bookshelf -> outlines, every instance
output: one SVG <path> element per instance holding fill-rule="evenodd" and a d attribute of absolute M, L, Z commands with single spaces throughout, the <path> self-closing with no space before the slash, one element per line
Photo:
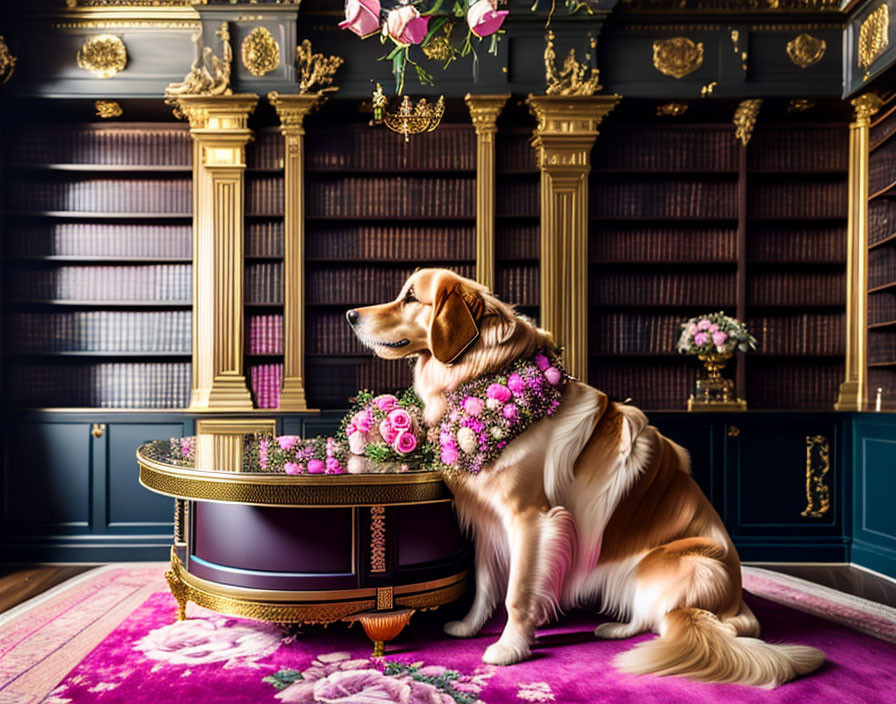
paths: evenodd
<path fill-rule="evenodd" d="M 3 209 L 4 309 L 4 380 L 7 400 L 16 407 L 164 409 L 188 406 L 191 381 L 192 323 L 192 228 L 191 139 L 186 125 L 162 122 L 81 123 L 52 121 L 48 118 L 4 128 L 3 155 L 6 198 Z"/>

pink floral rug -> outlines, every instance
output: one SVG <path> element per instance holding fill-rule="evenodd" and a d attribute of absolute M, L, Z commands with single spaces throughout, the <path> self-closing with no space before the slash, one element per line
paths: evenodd
<path fill-rule="evenodd" d="M 165 589 L 162 564 L 112 566 L 88 572 L 0 616 L 0 704 L 276 704 L 294 702 L 305 704 L 476 704 L 608 702 L 612 704 L 749 703 L 789 704 L 820 703 L 892 704 L 896 687 L 896 644 L 880 639 L 896 634 L 896 611 L 837 593 L 826 594 L 799 580 L 745 567 L 746 597 L 762 623 L 766 640 L 810 644 L 827 652 L 828 660 L 817 673 L 769 692 L 736 685 L 708 685 L 675 678 L 642 677 L 617 673 L 610 664 L 615 654 L 652 635 L 622 641 L 598 641 L 591 632 L 600 618 L 582 611 L 567 616 L 558 624 L 541 630 L 531 660 L 506 668 L 483 665 L 480 655 L 501 630 L 502 618 L 495 619 L 478 639 L 456 640 L 441 635 L 440 624 L 452 617 L 451 608 L 414 616 L 406 631 L 388 647 L 385 659 L 370 658 L 371 647 L 359 627 L 308 628 L 285 639 L 277 627 L 223 616 L 190 605 L 188 621 L 174 621 L 175 603 Z M 846 620 L 867 633 L 814 614 Z"/>

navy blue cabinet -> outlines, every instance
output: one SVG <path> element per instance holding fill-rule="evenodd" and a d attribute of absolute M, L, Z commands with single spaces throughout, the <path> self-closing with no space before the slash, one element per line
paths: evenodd
<path fill-rule="evenodd" d="M 852 538 L 851 562 L 896 578 L 896 508 L 893 503 L 896 498 L 896 417 L 892 414 L 859 414 L 853 418 L 853 490 L 855 499 L 852 523 Z"/>

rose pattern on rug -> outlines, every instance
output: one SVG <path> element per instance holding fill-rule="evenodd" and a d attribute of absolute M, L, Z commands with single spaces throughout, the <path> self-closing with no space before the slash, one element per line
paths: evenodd
<path fill-rule="evenodd" d="M 555 701 L 555 698 L 550 686 L 547 682 L 532 682 L 528 683 L 520 683 L 517 693 L 517 698 L 522 700 L 539 704 Z"/>

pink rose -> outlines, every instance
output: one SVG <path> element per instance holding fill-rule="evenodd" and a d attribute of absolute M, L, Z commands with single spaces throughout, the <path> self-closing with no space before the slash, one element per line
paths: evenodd
<path fill-rule="evenodd" d="M 328 457 L 332 457 L 335 453 L 337 449 L 337 443 L 333 437 L 328 437 L 326 440 L 326 453 Z"/>
<path fill-rule="evenodd" d="M 510 403 L 505 405 L 502 412 L 504 417 L 509 421 L 513 422 L 518 419 L 518 408 L 514 403 Z"/>
<path fill-rule="evenodd" d="M 383 26 L 383 34 L 392 38 L 397 44 L 405 46 L 413 44 L 419 44 L 426 36 L 429 17 L 421 17 L 417 8 L 412 5 L 403 5 L 390 10 L 387 16 L 386 22 Z"/>
<path fill-rule="evenodd" d="M 408 430 L 411 426 L 412 420 L 410 415 L 405 409 L 395 409 L 389 413 L 387 417 L 392 427 L 398 430 Z"/>
<path fill-rule="evenodd" d="M 509 13 L 505 10 L 497 11 L 497 4 L 496 0 L 478 0 L 469 7 L 466 16 L 466 20 L 473 34 L 480 38 L 492 35 L 500 28 L 504 20 Z"/>
<path fill-rule="evenodd" d="M 339 474 L 343 473 L 343 469 L 340 464 L 338 460 L 334 457 L 328 457 L 326 461 L 326 468 L 328 474 Z"/>
<path fill-rule="evenodd" d="M 534 361 L 539 370 L 543 372 L 550 366 L 550 362 L 546 356 L 540 353 L 539 353 L 534 356 Z"/>
<path fill-rule="evenodd" d="M 711 323 L 709 320 L 704 318 L 697 322 L 697 329 L 702 331 L 707 329 L 710 327 Z"/>
<path fill-rule="evenodd" d="M 493 383 L 487 388 L 487 396 L 503 403 L 508 401 L 511 397 L 511 392 L 509 388 L 503 384 Z"/>
<path fill-rule="evenodd" d="M 345 7 L 345 13 L 346 19 L 338 25 L 340 29 L 348 29 L 363 38 L 379 31 L 381 5 L 379 0 L 346 0 Z"/>
<path fill-rule="evenodd" d="M 508 387 L 514 395 L 522 395 L 525 391 L 525 382 L 521 375 L 514 373 L 508 377 L 507 385 Z"/>
<path fill-rule="evenodd" d="M 699 347 L 706 343 L 710 336 L 706 333 L 701 331 L 697 333 L 694 337 L 694 343 Z"/>
<path fill-rule="evenodd" d="M 728 338 L 728 334 L 723 331 L 716 331 L 712 335 L 713 344 L 717 346 L 722 346 Z"/>
<path fill-rule="evenodd" d="M 396 450 L 402 454 L 408 454 L 417 448 L 417 439 L 413 433 L 406 431 L 401 431 L 398 435 L 393 445 Z"/>
<path fill-rule="evenodd" d="M 353 417 L 352 421 L 357 428 L 363 433 L 368 433 L 373 424 L 374 420 L 370 413 L 366 410 L 361 410 Z"/>
<path fill-rule="evenodd" d="M 458 452 L 456 446 L 444 444 L 441 448 L 441 459 L 444 464 L 450 465 L 455 463 L 458 457 Z"/>
<path fill-rule="evenodd" d="M 713 323 L 707 328 L 708 332 L 713 333 L 714 333 L 720 330 L 718 324 Z"/>
<path fill-rule="evenodd" d="M 280 436 L 276 439 L 279 445 L 282 450 L 288 450 L 293 448 L 299 439 L 297 436 Z"/>
<path fill-rule="evenodd" d="M 299 464 L 292 462 L 287 462 L 284 466 L 284 470 L 286 474 L 299 474 L 303 472 L 303 468 Z"/>
<path fill-rule="evenodd" d="M 325 472 L 325 465 L 323 461 L 316 459 L 310 459 L 307 464 L 307 469 L 309 473 L 314 474 L 319 474 Z"/>
<path fill-rule="evenodd" d="M 481 399 L 473 396 L 467 396 L 463 403 L 463 407 L 466 413 L 473 416 L 479 416 L 483 409 L 484 405 Z"/>
<path fill-rule="evenodd" d="M 384 420 L 378 426 L 380 434 L 384 441 L 391 445 L 399 433 L 391 424 L 388 420 Z"/>
<path fill-rule="evenodd" d="M 398 400 L 394 395 L 388 394 L 383 394 L 374 398 L 373 402 L 380 411 L 384 412 L 388 412 L 392 410 L 397 406 Z"/>
<path fill-rule="evenodd" d="M 376 702 L 410 702 L 410 685 L 397 678 L 387 676 L 375 669 L 358 669 L 356 670 L 340 670 L 316 681 L 313 686 L 313 698 L 308 699 L 309 702 L 327 702 L 331 704 L 364 704 Z"/>
<path fill-rule="evenodd" d="M 555 385 L 559 384 L 561 378 L 561 374 L 559 370 L 555 367 L 552 366 L 547 369 L 544 372 L 546 378 L 550 384 Z"/>
<path fill-rule="evenodd" d="M 349 437 L 358 432 L 357 426 L 351 421 L 346 427 L 346 437 Z"/>

